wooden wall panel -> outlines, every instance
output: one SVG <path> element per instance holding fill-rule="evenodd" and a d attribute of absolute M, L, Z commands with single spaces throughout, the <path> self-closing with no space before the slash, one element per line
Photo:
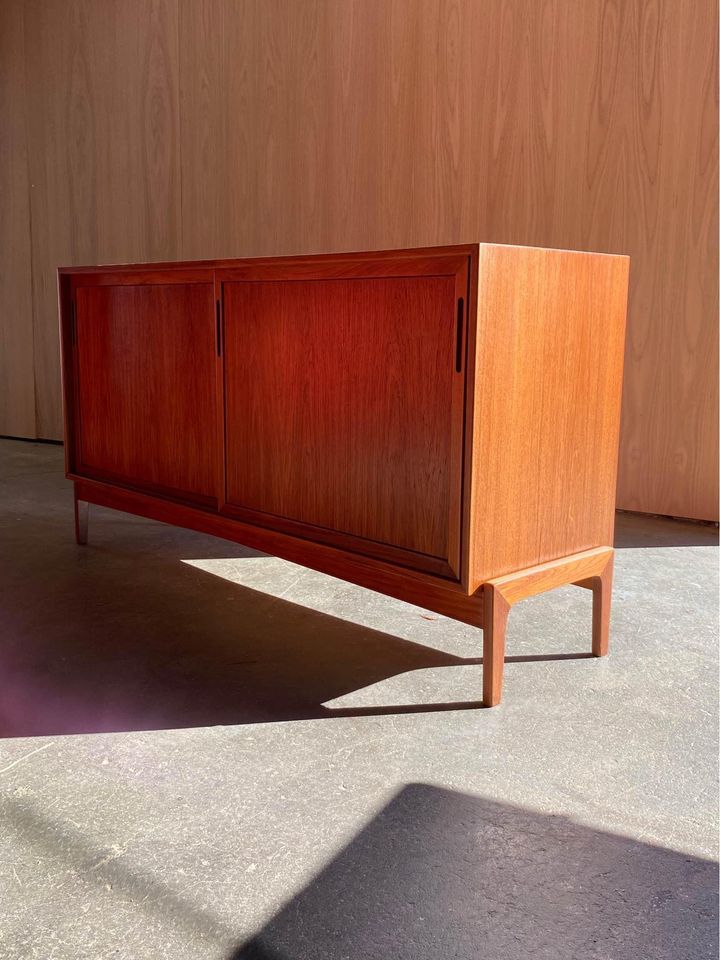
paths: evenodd
<path fill-rule="evenodd" d="M 303 3 L 195 1 L 181 3 L 184 255 L 225 256 L 389 247 L 482 240 L 626 253 L 632 256 L 629 326 L 618 503 L 625 508 L 710 519 L 717 517 L 717 14 L 712 0 L 584 0 L 494 0 L 485 4 L 467 0 L 309 0 Z"/>
<path fill-rule="evenodd" d="M 171 259 L 181 254 L 179 109 L 177 8 L 175 0 L 74 0 L 62 3 L 27 0 L 25 7 L 25 63 L 27 87 L 29 159 L 31 199 L 37 417 L 37 434 L 50 439 L 63 435 L 59 383 L 56 271 L 58 265 L 134 260 Z"/>
<path fill-rule="evenodd" d="M 170 0 L 26 0 L 25 23 L 39 433 L 60 436 L 54 267 L 61 262 L 280 254 L 467 242 L 481 240 L 628 253 L 632 261 L 618 504 L 630 509 L 710 519 L 717 516 L 717 7 L 714 0 Z"/>
<path fill-rule="evenodd" d="M 188 3 L 180 5 L 181 119 L 182 173 L 187 179 L 188 193 L 182 197 L 182 218 L 189 228 L 183 235 L 183 258 L 217 257 L 228 248 L 250 250 L 257 239 L 257 172 L 262 139 L 258 126 L 261 119 L 255 82 L 257 57 L 264 55 L 257 36 L 257 15 L 249 4 L 240 2 L 236 11 L 226 0 L 204 0 L 200 4 Z"/>
<path fill-rule="evenodd" d="M 625 508 L 715 520 L 718 516 L 718 195 L 717 6 L 713 3 L 684 0 L 671 4 L 641 3 L 626 20 L 622 37 L 633 94 L 625 103 L 624 158 L 615 160 L 615 174 L 595 206 L 591 235 L 617 247 L 622 241 L 633 258 L 629 332 L 626 352 L 618 502 Z M 623 183 L 623 221 L 607 217 L 612 184 Z"/>
<path fill-rule="evenodd" d="M 22 0 L 5 0 L 0 7 L 0 434 L 24 437 L 35 437 L 35 412 L 32 313 L 29 199 L 25 119 Z"/>

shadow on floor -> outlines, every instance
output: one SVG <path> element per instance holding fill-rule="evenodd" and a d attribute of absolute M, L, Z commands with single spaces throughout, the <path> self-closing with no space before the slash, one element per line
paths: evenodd
<path fill-rule="evenodd" d="M 367 827 L 250 941 L 239 947 L 228 960 L 437 960 L 490 957 L 500 960 L 601 960 L 640 960 L 704 960 L 717 954 L 717 864 L 590 829 L 565 817 L 543 815 L 432 786 L 413 784 L 402 790 Z"/>
<path fill-rule="evenodd" d="M 268 921 L 262 930 L 227 953 L 226 960 L 473 960 L 480 957 L 513 960 L 705 960 L 718 955 L 717 891 L 718 863 L 589 828 L 564 816 L 552 816 L 425 784 L 411 784 L 402 789 L 368 825 L 314 878 Z M 52 818 L 28 799 L 0 798 L 0 813 L 7 829 L 15 830 L 59 875 L 72 871 L 105 896 L 107 890 L 147 918 L 148 929 L 170 938 L 196 939 L 216 955 L 243 930 L 246 899 L 257 909 L 259 894 L 242 871 L 231 881 L 226 875 L 219 895 L 223 916 L 193 900 L 191 884 L 181 891 L 132 863 L 132 855 L 115 860 L 85 837 L 81 826 Z M 223 898 L 237 897 L 235 911 Z M 272 828 L 267 826 L 268 843 L 272 854 Z"/>
<path fill-rule="evenodd" d="M 226 580 L 180 562 L 187 557 L 239 561 L 260 556 L 239 546 L 118 513 L 91 508 L 90 546 L 78 549 L 72 539 L 72 495 L 55 462 L 62 454 L 53 449 L 44 470 L 38 469 L 29 446 L 14 475 L 4 478 L 0 536 L 0 737 L 137 730 L 479 707 L 480 700 L 382 707 L 330 708 L 322 705 L 394 676 L 427 668 L 481 664 L 480 657 L 461 657 L 341 619 Z M 714 528 L 649 520 L 627 514 L 619 516 L 619 540 L 627 546 L 648 538 L 657 543 L 682 536 L 716 537 Z M 588 657 L 587 653 L 506 658 L 510 661 Z M 480 654 L 482 637 L 478 630 L 476 650 Z M 478 697 L 482 677 L 477 669 Z"/>
<path fill-rule="evenodd" d="M 117 522 L 122 534 L 112 538 L 112 548 L 92 544 L 80 549 L 70 542 L 53 540 L 44 526 L 45 544 L 15 552 L 12 568 L 0 571 L 0 601 L 4 628 L 0 654 L 0 736 L 9 737 L 155 729 L 360 715 L 478 708 L 480 701 L 372 707 L 330 708 L 322 704 L 408 671 L 447 666 L 480 665 L 483 659 L 461 657 L 360 625 L 213 576 L 168 556 L 173 545 L 163 542 L 161 525 L 129 523 L 124 517 Z M 200 551 L 195 539 L 192 554 L 257 558 L 253 552 L 204 538 Z M 509 662 L 590 657 L 588 653 L 508 657 Z M 153 533 L 159 536 L 160 557 L 147 552 Z"/>

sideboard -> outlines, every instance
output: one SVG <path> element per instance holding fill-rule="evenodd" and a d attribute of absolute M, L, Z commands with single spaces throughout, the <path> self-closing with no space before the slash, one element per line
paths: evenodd
<path fill-rule="evenodd" d="M 483 628 L 483 704 L 491 707 L 501 700 L 506 626 L 510 606 L 525 597 L 570 583 L 593 591 L 592 653 L 608 653 L 614 507 L 629 260 L 621 256 L 482 243 L 422 249 L 289 257 L 61 268 L 58 272 L 67 474 L 74 484 L 77 541 L 86 543 L 89 502 L 229 539 Z"/>

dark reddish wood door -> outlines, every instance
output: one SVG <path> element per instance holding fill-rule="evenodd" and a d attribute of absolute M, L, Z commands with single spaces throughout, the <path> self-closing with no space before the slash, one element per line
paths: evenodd
<path fill-rule="evenodd" d="M 226 421 L 226 510 L 252 521 L 447 576 L 455 576 L 459 561 L 463 379 L 463 364 L 456 366 L 458 292 L 466 281 L 464 275 L 343 277 L 335 279 L 249 280 L 223 282 Z"/>
<path fill-rule="evenodd" d="M 79 473 L 194 502 L 217 503 L 217 473 L 215 301 L 212 283 L 151 283 L 139 285 L 88 285 L 75 290 L 77 342 L 76 351 L 79 422 L 77 426 Z"/>

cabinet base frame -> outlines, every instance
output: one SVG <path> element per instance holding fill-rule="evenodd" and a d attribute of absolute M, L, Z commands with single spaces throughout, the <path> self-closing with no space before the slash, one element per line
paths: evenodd
<path fill-rule="evenodd" d="M 520 600 L 561 586 L 574 585 L 593 590 L 592 655 L 600 657 L 608 654 L 610 610 L 614 551 L 611 547 L 599 547 L 489 580 L 471 596 L 465 593 L 461 584 L 346 553 L 326 546 L 229 519 L 218 514 L 92 480 L 70 476 L 74 481 L 75 532 L 77 544 L 86 545 L 88 532 L 88 505 L 92 503 L 223 538 L 317 570 L 483 629 L 483 707 L 494 707 L 501 701 L 507 624 L 510 608 Z"/>
<path fill-rule="evenodd" d="M 483 645 L 483 705 L 489 707 L 497 705 L 501 701 L 503 676 L 506 626 L 511 607 L 520 600 L 561 586 L 574 585 L 590 589 L 593 593 L 592 654 L 597 657 L 608 655 L 610 610 L 614 553 L 611 547 L 599 547 L 493 579 L 483 584 L 484 610 Z"/>

